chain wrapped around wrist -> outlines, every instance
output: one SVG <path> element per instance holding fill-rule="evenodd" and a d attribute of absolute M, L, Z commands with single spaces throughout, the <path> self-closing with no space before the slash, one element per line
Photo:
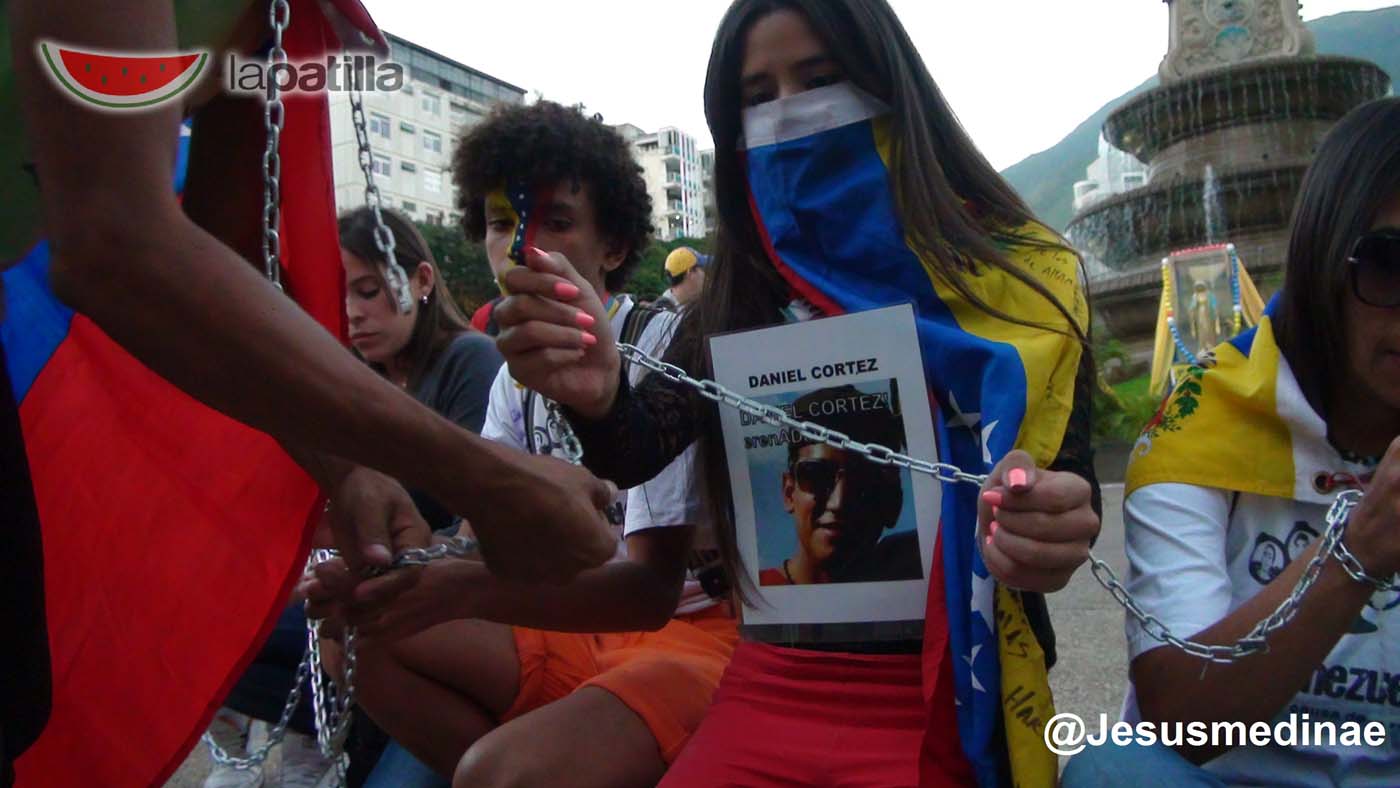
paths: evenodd
<path fill-rule="evenodd" d="M 1396 575 L 1391 575 L 1389 581 L 1381 579 L 1367 571 L 1364 565 L 1346 545 L 1344 536 L 1337 539 L 1332 546 L 1331 553 L 1351 579 L 1359 583 L 1370 586 L 1378 592 L 1400 592 L 1400 586 L 1393 582 Z M 1338 504 L 1345 507 L 1348 520 L 1351 513 L 1360 500 L 1360 494 L 1354 491 L 1348 491 L 1339 496 Z"/>

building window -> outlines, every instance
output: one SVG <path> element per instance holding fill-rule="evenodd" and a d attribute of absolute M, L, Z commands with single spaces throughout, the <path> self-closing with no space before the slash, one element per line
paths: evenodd
<path fill-rule="evenodd" d="M 402 211 L 410 215 L 416 213 L 417 205 L 410 201 L 404 201 L 402 204 Z"/>
<path fill-rule="evenodd" d="M 400 130 L 407 134 L 414 134 L 416 130 L 415 126 L 407 122 L 400 122 Z"/>
<path fill-rule="evenodd" d="M 429 225 L 442 226 L 444 222 L 444 214 L 440 211 L 429 211 L 426 215 L 426 220 Z"/>
<path fill-rule="evenodd" d="M 442 184 L 442 171 L 437 169 L 429 168 L 425 168 L 424 173 L 424 186 L 427 191 L 431 193 L 440 193 Z"/>
<path fill-rule="evenodd" d="M 425 131 L 422 137 L 424 149 L 433 152 L 438 153 L 442 153 L 442 138 L 440 134 L 433 132 Z"/>
<path fill-rule="evenodd" d="M 373 171 L 375 175 L 390 177 L 392 173 L 391 159 L 388 156 L 374 155 L 373 160 Z"/>
<path fill-rule="evenodd" d="M 369 132 L 386 138 L 390 138 L 390 122 L 389 117 L 375 113 L 371 113 L 369 123 Z"/>
<path fill-rule="evenodd" d="M 438 95 L 424 92 L 421 103 L 423 111 L 436 115 L 440 114 L 440 107 L 441 101 Z"/>
<path fill-rule="evenodd" d="M 406 172 L 416 172 L 416 166 L 413 162 L 403 161 L 401 164 L 401 169 Z"/>

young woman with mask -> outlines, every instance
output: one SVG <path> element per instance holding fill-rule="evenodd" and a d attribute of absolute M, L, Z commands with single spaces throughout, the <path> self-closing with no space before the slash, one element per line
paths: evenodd
<path fill-rule="evenodd" d="M 737 0 L 720 23 L 706 82 L 706 111 L 716 147 L 715 184 L 720 225 L 706 293 L 686 316 L 668 357 L 700 378 L 708 375 L 704 336 L 914 301 L 928 387 L 935 401 L 940 458 L 991 477 L 985 489 L 944 485 L 941 533 L 933 553 L 922 639 L 867 625 L 866 637 L 822 641 L 818 633 L 747 628 L 707 718 L 662 783 L 669 786 L 824 784 L 894 785 L 1051 784 L 1055 763 L 1024 719 L 1048 712 L 1044 677 L 1053 641 L 1040 592 L 1060 589 L 1083 560 L 1099 523 L 1088 439 L 1091 362 L 1083 347 L 1088 314 L 1076 255 L 1038 221 L 984 159 L 957 123 L 897 18 L 884 0 Z M 619 376 L 619 353 L 606 331 L 586 345 L 577 326 L 605 322 L 563 255 L 534 253 L 502 277 L 512 295 L 499 307 L 500 347 L 515 378 L 566 405 L 590 469 L 625 486 L 646 478 L 700 437 L 721 546 L 736 593 L 752 598 L 753 569 L 739 561 L 716 410 L 692 389 L 652 374 L 633 391 Z M 997 644 L 996 630 L 1022 633 L 1018 656 Z M 1041 705 L 1023 717 L 1001 714 L 1001 705 L 1017 709 L 1030 695 Z"/>
<path fill-rule="evenodd" d="M 1256 329 L 1217 347 L 1212 367 L 1192 370 L 1144 433 L 1127 473 L 1124 518 L 1130 573 L 1128 587 L 1143 607 L 1177 634 L 1205 644 L 1230 645 L 1241 639 L 1288 597 L 1319 550 L 1329 508 L 1340 492 L 1365 491 L 1341 539 L 1368 575 L 1393 584 L 1400 562 L 1400 327 L 1400 98 L 1387 98 L 1361 106 L 1338 123 L 1321 144 L 1301 188 L 1294 216 L 1284 288 Z M 1352 578 L 1339 561 L 1329 556 L 1290 622 L 1268 637 L 1268 650 L 1227 664 L 1208 664 L 1153 639 L 1129 619 L 1130 689 L 1125 718 L 1157 724 L 1161 745 L 1091 748 L 1070 762 L 1064 785 L 1395 785 L 1400 756 L 1391 740 L 1399 723 L 1396 595 Z M 1218 741 L 1187 741 L 1180 726 L 1193 722 L 1276 726 L 1292 717 L 1293 739 L 1256 747 Z M 1379 740 L 1361 730 L 1347 742 L 1341 721 L 1378 728 Z M 1319 735 L 1318 722 L 1335 728 Z"/>

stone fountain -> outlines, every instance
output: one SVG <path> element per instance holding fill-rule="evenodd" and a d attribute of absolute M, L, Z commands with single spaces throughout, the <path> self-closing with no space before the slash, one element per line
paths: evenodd
<path fill-rule="evenodd" d="M 1139 360 L 1149 354 L 1160 295 L 1162 259 L 1173 251 L 1215 242 L 1232 242 L 1255 279 L 1268 284 L 1283 265 L 1292 210 L 1301 179 L 1322 137 L 1338 119 L 1359 104 L 1389 94 L 1390 78 L 1379 66 L 1359 59 L 1316 55 L 1314 38 L 1302 23 L 1298 0 L 1165 0 L 1170 4 L 1171 46 L 1159 69 L 1160 86 L 1127 102 L 1108 118 L 1102 131 L 1108 142 L 1148 165 L 1145 185 L 1092 204 L 1070 221 L 1068 236 L 1087 258 L 1094 306 L 1109 333 L 1123 341 Z"/>

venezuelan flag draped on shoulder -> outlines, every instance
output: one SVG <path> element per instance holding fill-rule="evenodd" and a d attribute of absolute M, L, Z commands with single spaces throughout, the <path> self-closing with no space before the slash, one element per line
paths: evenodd
<path fill-rule="evenodd" d="M 0 329 L 41 526 L 44 593 L 53 678 L 52 715 L 36 743 L 17 761 L 18 786 L 44 788 L 162 785 L 181 763 L 270 630 L 304 564 L 312 526 L 320 512 L 317 487 L 271 438 L 207 408 L 171 386 L 117 346 L 99 327 L 60 302 L 48 286 L 49 248 L 37 235 L 37 190 L 24 162 L 11 60 L 0 56 L 0 142 L 0 170 L 0 193 L 23 201 L 0 222 L 5 307 Z M 289 97 L 281 140 L 283 280 L 290 295 L 334 335 L 344 336 L 342 279 L 333 197 L 327 96 Z M 342 48 L 324 6 L 313 0 L 294 0 L 284 45 L 292 60 L 321 57 Z M 176 2 L 182 46 L 219 46 L 251 2 Z M 363 9 L 350 0 L 338 0 L 347 21 L 378 38 Z M 183 189 L 190 139 L 186 130 L 179 138 L 176 191 Z M 140 206 L 131 206 L 130 221 L 144 221 Z M 210 358 L 210 364 L 239 364 L 237 359 Z M 0 5 L 0 42 L 8 39 Z M 151 308 L 137 298 L 131 308 Z"/>
<path fill-rule="evenodd" d="M 1023 326 L 988 314 L 939 277 L 913 249 L 899 221 L 889 174 L 898 159 L 891 133 L 888 107 L 847 82 L 748 109 L 745 114 L 745 154 L 755 219 L 771 259 L 799 297 L 829 316 L 913 301 L 927 384 L 936 403 L 935 423 L 941 458 L 973 473 L 987 472 L 1012 448 L 1023 448 L 1044 468 L 1058 455 L 1070 415 L 1082 348 L 1064 314 L 1024 282 L 1000 269 L 981 264 L 963 280 L 972 294 L 1005 313 L 1043 327 Z M 1054 714 L 1042 653 L 1030 630 L 1019 595 L 995 586 L 975 544 L 978 491 L 967 484 L 944 487 L 939 539 L 926 612 L 924 689 L 931 711 L 944 655 L 951 655 L 959 740 L 980 785 L 1054 786 L 1057 761 L 1042 742 L 1041 727 Z M 1077 257 L 1051 232 L 1040 226 L 1011 227 L 999 234 L 1008 259 L 1054 294 L 1083 329 L 1089 322 Z M 932 717 L 924 753 L 947 746 Z"/>
<path fill-rule="evenodd" d="M 1258 326 L 1218 346 L 1206 366 L 1189 366 L 1135 445 L 1126 476 L 1125 495 L 1153 483 L 1180 483 L 1306 502 L 1329 503 L 1335 492 L 1315 485 L 1317 473 L 1336 466 L 1329 453 L 1325 423 L 1306 400 L 1276 340 L 1272 318 L 1278 302 L 1277 297 L 1266 310 Z"/>

